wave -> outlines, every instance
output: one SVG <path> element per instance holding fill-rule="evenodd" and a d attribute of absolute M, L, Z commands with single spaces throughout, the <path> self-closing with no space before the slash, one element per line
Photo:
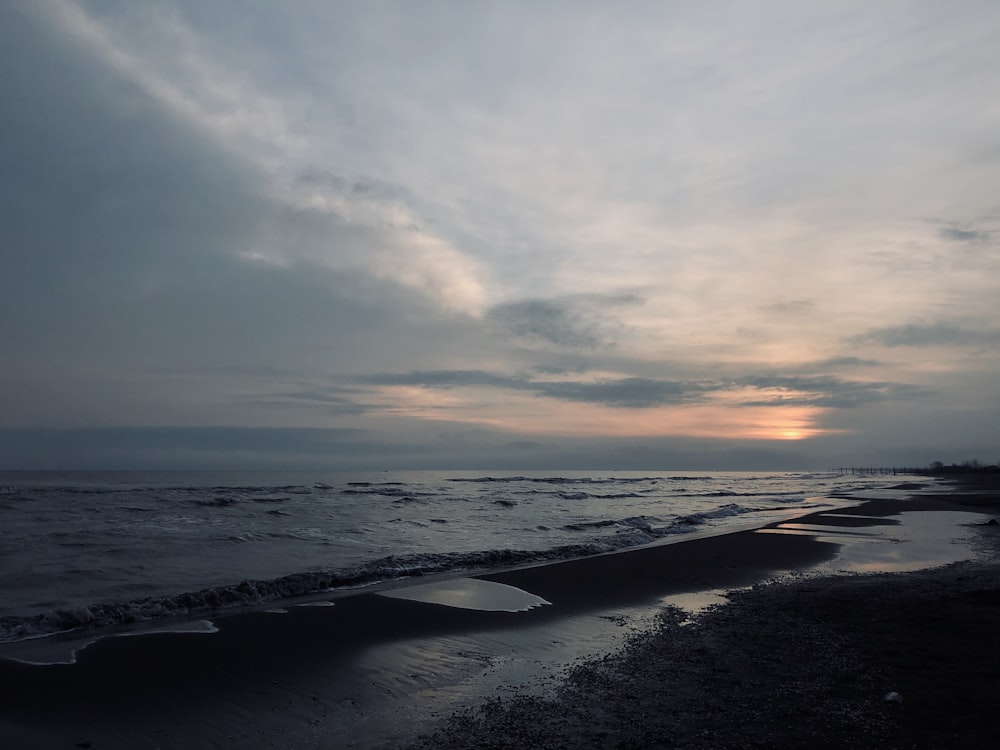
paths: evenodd
<path fill-rule="evenodd" d="M 804 496 L 801 490 L 785 491 L 776 491 L 772 490 L 761 492 L 743 492 L 728 490 L 715 490 L 708 492 L 701 492 L 689 493 L 684 496 L 689 497 L 697 497 L 716 498 L 737 497 L 756 498 L 761 497 L 778 499 L 787 497 L 796 500 L 801 500 Z"/>
<path fill-rule="evenodd" d="M 737 504 L 732 503 L 720 507 L 711 511 L 686 515 L 678 519 L 675 523 L 691 526 L 704 524 L 708 520 L 735 516 L 754 511 Z"/>
<path fill-rule="evenodd" d="M 392 500 L 392 504 L 397 505 L 424 505 L 429 504 L 427 500 L 421 497 L 415 497 L 411 495 L 406 495 Z"/>
<path fill-rule="evenodd" d="M 389 556 L 348 568 L 302 572 L 265 580 L 251 580 L 170 596 L 149 597 L 126 602 L 101 603 L 88 606 L 59 609 L 28 616 L 0 616 L 0 642 L 8 642 L 84 628 L 101 628 L 153 621 L 170 617 L 196 617 L 224 610 L 269 603 L 293 597 L 369 585 L 378 582 L 450 572 L 486 571 L 534 563 L 571 559 L 616 551 L 657 541 L 667 536 L 688 531 L 712 518 L 746 512 L 741 506 L 730 505 L 716 511 L 677 519 L 664 526 L 653 525 L 660 519 L 643 516 L 570 525 L 564 528 L 583 531 L 616 527 L 615 533 L 581 542 L 561 545 L 544 550 L 502 549 L 446 553 L 415 553 Z"/>
<path fill-rule="evenodd" d="M 199 495 L 212 494 L 246 496 L 281 493 L 294 494 L 311 494 L 314 488 L 298 485 L 286 485 L 273 486 L 241 485 L 208 485 L 132 486 L 128 485 L 102 486 L 83 486 L 51 485 L 32 487 L 29 492 L 46 494 L 57 493 L 61 495 L 125 495 L 135 497 L 146 495 Z M 24 488 L 10 488 L 25 492 Z M 335 489 L 325 485 L 325 489 Z"/>
<path fill-rule="evenodd" d="M 221 496 L 215 498 L 200 500 L 195 500 L 194 504 L 200 507 L 229 507 L 237 504 L 238 502 L 237 498 Z"/>
<path fill-rule="evenodd" d="M 543 497 L 550 497 L 554 496 L 565 500 L 608 499 L 618 499 L 643 498 L 647 497 L 642 491 L 638 492 L 626 492 L 594 493 L 582 491 L 568 491 L 532 490 L 530 494 L 537 495 Z"/>
<path fill-rule="evenodd" d="M 446 481 L 458 483 L 525 483 L 548 484 L 634 484 L 661 481 L 661 477 L 628 477 L 594 478 L 584 477 L 580 478 L 558 477 L 533 477 L 519 476 L 503 477 L 485 476 L 481 477 L 451 478 Z"/>
<path fill-rule="evenodd" d="M 447 481 L 466 482 L 506 482 L 577 483 L 592 483 L 596 484 L 613 483 L 672 482 L 705 482 L 712 483 L 732 481 L 730 477 L 724 475 L 693 475 L 683 475 L 592 478 L 546 477 L 541 478 L 520 476 L 510 477 L 488 477 L 451 479 Z M 782 475 L 740 476 L 740 483 L 771 481 L 775 480 L 794 481 L 816 480 L 833 476 L 829 474 L 797 474 L 792 476 Z"/>
<path fill-rule="evenodd" d="M 393 555 L 348 569 L 296 573 L 268 580 L 252 580 L 171 596 L 150 597 L 126 602 L 116 602 L 54 610 L 30 616 L 0 616 L 0 642 L 7 642 L 84 628 L 109 627 L 181 616 L 193 616 L 333 590 L 351 588 L 382 581 L 454 571 L 506 567 L 540 561 L 584 556 L 608 550 L 598 543 L 565 546 L 541 552 L 506 549 L 462 553 Z"/>
<path fill-rule="evenodd" d="M 575 531 L 582 531 L 601 528 L 606 528 L 614 525 L 618 522 L 614 520 L 608 519 L 596 520 L 598 521 L 583 522 L 571 524 L 567 524 L 562 527 L 564 530 Z"/>
<path fill-rule="evenodd" d="M 755 509 L 732 503 L 713 510 L 679 517 L 664 525 L 654 525 L 662 520 L 655 517 L 643 515 L 617 519 L 607 519 L 563 525 L 562 530 L 573 531 L 586 531 L 614 527 L 618 528 L 618 533 L 640 531 L 649 536 L 647 542 L 651 542 L 667 536 L 688 531 L 694 526 L 702 525 L 711 520 L 735 516 L 755 512 Z M 635 542 L 641 544 L 646 542 Z"/>
<path fill-rule="evenodd" d="M 388 483 L 380 485 L 370 485 L 367 483 L 351 483 L 347 489 L 340 490 L 340 494 L 347 495 L 376 496 L 395 497 L 421 495 L 426 496 L 435 496 L 439 493 L 429 492 L 422 492 L 416 491 L 410 486 L 400 483 Z"/>
<path fill-rule="evenodd" d="M 260 504 L 272 504 L 285 503 L 290 501 L 294 498 L 287 496 L 276 496 L 270 493 L 254 496 L 241 496 L 229 494 L 218 495 L 208 498 L 201 498 L 185 501 L 185 504 L 201 507 L 209 508 L 216 507 L 221 508 L 234 506 L 247 501 Z M 144 510 L 153 510 L 151 509 L 141 509 Z"/>

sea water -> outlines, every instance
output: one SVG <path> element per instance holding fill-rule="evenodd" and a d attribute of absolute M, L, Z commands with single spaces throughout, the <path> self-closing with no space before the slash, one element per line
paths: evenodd
<path fill-rule="evenodd" d="M 762 524 L 796 512 L 840 505 L 853 493 L 870 494 L 902 480 L 898 477 L 862 477 L 825 473 L 665 472 L 408 472 L 370 473 L 0 472 L 0 643 L 92 626 L 114 626 L 204 614 L 435 573 L 477 572 L 542 561 L 572 558 L 624 549 L 709 530 L 720 533 L 748 522 Z"/>

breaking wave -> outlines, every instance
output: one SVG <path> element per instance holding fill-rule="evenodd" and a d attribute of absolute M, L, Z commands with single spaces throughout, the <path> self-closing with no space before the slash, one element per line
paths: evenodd
<path fill-rule="evenodd" d="M 596 485 L 613 484 L 636 484 L 663 481 L 662 477 L 624 477 L 602 478 L 572 478 L 553 476 L 555 477 L 535 477 L 519 476 L 501 477 L 485 476 L 483 477 L 467 477 L 451 478 L 446 481 L 457 483 L 496 483 L 500 484 L 511 483 L 562 484 L 592 484 Z"/>
<path fill-rule="evenodd" d="M 29 616 L 0 616 L 0 642 L 14 641 L 82 628 L 98 628 L 153 621 L 167 617 L 201 616 L 219 611 L 268 603 L 288 598 L 341 589 L 350 589 L 384 581 L 450 572 L 487 571 L 533 563 L 572 559 L 621 550 L 655 542 L 669 536 L 687 532 L 711 519 L 736 515 L 752 511 L 732 503 L 710 512 L 690 515 L 664 522 L 653 516 L 639 516 L 564 525 L 565 530 L 584 532 L 611 531 L 602 536 L 578 543 L 566 544 L 543 550 L 499 549 L 449 553 L 421 553 L 393 555 L 348 568 L 302 572 L 265 580 L 252 580 L 171 596 L 156 596 L 133 600 L 54 610 Z M 243 542 L 253 539 L 249 536 L 237 540 Z"/>
<path fill-rule="evenodd" d="M 186 486 L 183 474 L 116 473 L 76 475 L 56 472 L 25 480 L 0 474 L 0 507 L 5 514 L 0 536 L 5 562 L 0 577 L 15 584 L 0 603 L 0 642 L 83 628 L 105 627 L 170 618 L 199 618 L 220 610 L 260 605 L 282 606 L 280 600 L 408 577 L 444 573 L 464 574 L 623 550 L 704 529 L 734 525 L 726 518 L 808 504 L 811 499 L 874 484 L 820 474 L 806 481 L 793 474 L 766 475 L 679 473 L 569 476 L 554 470 L 544 475 L 489 476 L 484 472 L 425 472 L 333 477 L 298 473 L 196 474 Z"/>

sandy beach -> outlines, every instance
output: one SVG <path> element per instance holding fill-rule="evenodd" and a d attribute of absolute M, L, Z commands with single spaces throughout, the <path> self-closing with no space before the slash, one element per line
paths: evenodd
<path fill-rule="evenodd" d="M 925 748 L 997 746 L 1000 729 L 992 704 L 1000 659 L 994 642 L 1000 621 L 1000 581 L 997 526 L 984 525 L 1000 512 L 995 476 L 988 482 L 968 483 L 901 501 L 872 500 L 846 510 L 814 513 L 796 522 L 478 577 L 478 585 L 441 582 L 447 596 L 487 595 L 466 608 L 372 591 L 334 599 L 331 606 L 294 607 L 282 615 L 265 611 L 215 618 L 216 633 L 107 638 L 79 652 L 76 663 L 41 666 L 0 660 L 0 748 L 305 748 L 376 747 L 452 748 L 833 747 Z M 919 552 L 936 538 L 966 561 L 917 572 L 859 573 L 867 569 L 905 570 L 922 564 Z M 527 592 L 529 610 L 489 610 L 490 589 Z M 680 601 L 720 601 L 724 590 L 730 603 L 695 615 L 666 605 Z"/>

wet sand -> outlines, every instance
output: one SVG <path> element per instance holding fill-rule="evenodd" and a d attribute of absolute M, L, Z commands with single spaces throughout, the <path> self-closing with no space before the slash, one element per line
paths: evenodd
<path fill-rule="evenodd" d="M 936 747 L 975 747 L 991 736 L 992 714 L 979 709 L 991 698 L 998 661 L 989 640 L 1000 625 L 1000 586 L 993 563 L 965 564 L 935 572 L 792 581 L 732 595 L 734 602 L 684 625 L 673 609 L 651 634 L 647 626 L 668 595 L 750 586 L 785 572 L 835 565 L 846 532 L 891 528 L 899 510 L 996 512 L 997 496 L 982 492 L 954 498 L 937 496 L 905 503 L 878 500 L 836 515 L 803 517 L 796 523 L 833 529 L 820 540 L 811 535 L 747 531 L 489 575 L 479 579 L 525 590 L 537 606 L 523 611 L 485 611 L 367 593 L 335 599 L 335 606 L 291 608 L 287 614 L 255 613 L 217 618 L 215 634 L 167 634 L 105 639 L 79 653 L 77 664 L 40 667 L 0 660 L 0 748 L 316 748 L 401 746 L 421 733 L 434 733 L 417 747 L 876 747 Z M 930 704 L 950 707 L 934 713 L 937 734 L 926 734 Z M 981 528 L 976 538 L 995 543 L 992 526 Z M 902 704 L 882 700 L 889 690 L 903 694 Z M 918 744 L 927 735 L 939 744 Z"/>
<path fill-rule="evenodd" d="M 878 500 L 824 519 L 815 514 L 789 526 L 822 526 L 832 522 L 854 530 L 898 523 L 900 511 L 924 514 L 920 521 L 940 521 L 940 537 L 964 536 L 960 546 L 971 545 L 978 559 L 915 572 L 800 576 L 728 593 L 729 603 L 691 618 L 677 609 L 665 609 L 655 631 L 637 634 L 620 652 L 581 664 L 545 695 L 506 695 L 454 715 L 411 748 L 785 748 L 990 748 L 1000 746 L 1000 720 L 995 709 L 1000 656 L 995 640 L 1000 628 L 1000 529 L 989 522 L 1000 514 L 1000 495 L 981 483 L 976 492 L 915 500 L 908 504 Z M 900 565 L 921 558 L 922 552 L 894 557 Z M 837 570 L 850 555 L 831 560 L 825 570 Z M 945 521 L 963 520 L 962 530 Z"/>
<path fill-rule="evenodd" d="M 504 696 L 454 716 L 413 748 L 813 748 L 994 748 L 1000 746 L 1000 723 L 995 704 L 1000 655 L 995 643 L 1000 621 L 1000 579 L 996 565 L 959 564 L 940 571 L 798 581 L 736 593 L 731 604 L 699 616 L 693 624 L 681 625 L 684 616 L 668 610 L 658 631 L 637 637 L 619 654 L 577 667 L 550 694 Z"/>

